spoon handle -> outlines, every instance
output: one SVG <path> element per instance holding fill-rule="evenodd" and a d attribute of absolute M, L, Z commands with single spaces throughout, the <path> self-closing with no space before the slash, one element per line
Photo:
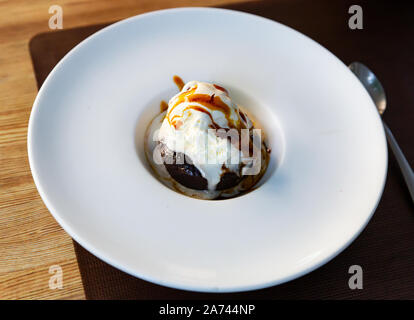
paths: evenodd
<path fill-rule="evenodd" d="M 413 171 L 404 155 L 399 146 L 391 131 L 385 123 L 383 123 L 387 139 L 402 172 L 403 176 L 405 180 L 410 193 L 411 197 L 414 203 L 414 175 Z"/>

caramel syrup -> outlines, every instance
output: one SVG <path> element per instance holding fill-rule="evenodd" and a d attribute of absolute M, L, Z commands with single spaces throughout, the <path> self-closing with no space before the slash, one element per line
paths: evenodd
<path fill-rule="evenodd" d="M 162 100 L 160 104 L 160 111 L 161 113 L 167 110 L 168 108 L 168 103 L 166 101 Z"/>
<path fill-rule="evenodd" d="M 184 82 L 183 81 L 179 76 L 175 75 L 174 74 L 173 79 L 174 83 L 176 84 L 179 90 L 180 92 L 184 86 Z"/>
<path fill-rule="evenodd" d="M 224 92 L 228 95 L 228 91 L 223 87 L 220 86 L 216 84 L 213 84 L 213 85 L 215 88 Z"/>
<path fill-rule="evenodd" d="M 185 111 L 191 109 L 208 114 L 212 122 L 212 128 L 219 129 L 220 127 L 214 121 L 210 111 L 219 111 L 223 113 L 228 123 L 230 128 L 234 128 L 238 129 L 245 128 L 245 123 L 239 120 L 241 117 L 245 121 L 244 115 L 237 113 L 238 120 L 231 119 L 231 108 L 225 103 L 222 100 L 219 96 L 204 94 L 196 94 L 197 86 L 196 86 L 188 90 L 179 94 L 174 103 L 166 115 L 167 121 L 177 129 L 182 125 L 177 122 L 178 118 L 182 117 Z M 174 109 L 183 102 L 197 103 L 203 106 L 205 108 L 195 105 L 191 105 L 184 109 L 182 115 L 174 115 L 171 119 L 170 116 Z M 174 74 L 173 79 L 179 90 L 181 91 L 184 86 L 183 80 L 178 76 Z M 228 91 L 224 88 L 216 84 L 212 84 L 215 88 L 226 93 L 228 96 Z M 161 101 L 161 110 L 162 112 L 169 108 L 167 103 Z"/>

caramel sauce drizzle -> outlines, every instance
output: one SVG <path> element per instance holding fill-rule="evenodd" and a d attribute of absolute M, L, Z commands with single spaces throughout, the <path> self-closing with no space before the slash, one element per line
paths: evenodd
<path fill-rule="evenodd" d="M 208 114 L 213 123 L 213 125 L 219 127 L 214 122 L 211 114 L 209 110 L 218 111 L 223 113 L 230 127 L 237 128 L 237 127 L 233 119 L 230 118 L 231 110 L 229 106 L 223 102 L 219 96 L 204 94 L 195 94 L 196 86 L 190 90 L 180 94 L 174 104 L 171 108 L 166 116 L 171 125 L 173 122 L 174 118 L 183 116 L 175 115 L 170 119 L 171 112 L 179 105 L 184 102 L 197 103 L 202 105 L 205 109 L 195 105 L 191 105 L 184 109 L 183 113 L 189 109 L 193 109 Z"/>
<path fill-rule="evenodd" d="M 174 83 L 176 84 L 179 90 L 180 92 L 184 86 L 184 82 L 183 81 L 179 76 L 175 75 L 174 74 L 173 79 Z"/>
<path fill-rule="evenodd" d="M 161 113 L 167 110 L 168 108 L 168 103 L 166 101 L 162 100 L 160 104 L 160 109 Z"/>
<path fill-rule="evenodd" d="M 206 114 L 210 117 L 212 124 L 212 128 L 217 129 L 222 128 L 214 122 L 210 110 L 215 111 L 219 111 L 223 113 L 228 123 L 230 128 L 240 129 L 245 127 L 245 124 L 240 119 L 240 114 L 237 114 L 239 122 L 230 118 L 231 114 L 231 108 L 225 103 L 222 100 L 219 96 L 204 94 L 196 94 L 197 86 L 196 86 L 188 90 L 179 94 L 175 102 L 171 107 L 166 115 L 167 121 L 177 129 L 182 125 L 182 121 L 178 122 L 175 118 L 181 118 L 186 110 L 192 109 Z M 190 105 L 184 109 L 181 115 L 174 115 L 171 119 L 170 116 L 174 109 L 183 102 L 197 103 L 203 106 L 205 108 L 195 105 Z M 184 83 L 182 79 L 176 75 L 174 75 L 173 79 L 179 90 L 181 91 L 184 86 Z M 216 84 L 212 84 L 215 88 L 226 93 L 228 96 L 228 91 L 224 88 Z M 168 104 L 162 101 L 160 107 L 162 112 L 168 109 Z"/>
<path fill-rule="evenodd" d="M 186 100 L 187 97 L 191 95 L 196 91 L 197 87 L 196 85 L 195 87 L 190 90 L 184 92 L 179 95 L 176 102 L 171 108 L 166 115 L 166 117 L 171 125 L 172 119 L 170 119 L 171 112 L 175 109 L 175 107 Z"/>
<path fill-rule="evenodd" d="M 223 87 L 220 86 L 216 84 L 213 84 L 213 85 L 215 88 L 224 92 L 228 95 L 228 91 Z"/>
<path fill-rule="evenodd" d="M 213 129 L 220 129 L 221 127 L 216 123 L 215 123 L 211 114 L 209 111 L 199 106 L 195 105 L 191 105 L 187 107 L 183 110 L 183 114 L 186 110 L 190 109 L 205 113 L 206 114 L 210 117 L 212 123 Z"/>
<path fill-rule="evenodd" d="M 194 110 L 205 113 L 206 114 L 210 117 L 212 124 L 212 128 L 215 129 L 220 129 L 221 127 L 216 123 L 214 121 L 210 112 L 207 110 L 199 106 L 195 105 L 190 105 L 183 110 L 183 114 L 188 110 Z M 181 118 L 181 115 L 174 115 L 171 120 L 169 120 L 172 125 L 177 129 L 182 126 L 182 121 L 180 120 L 174 120 L 177 118 Z"/>
<path fill-rule="evenodd" d="M 244 122 L 247 122 L 245 115 L 245 114 L 240 110 L 238 111 L 241 118 L 242 118 Z"/>

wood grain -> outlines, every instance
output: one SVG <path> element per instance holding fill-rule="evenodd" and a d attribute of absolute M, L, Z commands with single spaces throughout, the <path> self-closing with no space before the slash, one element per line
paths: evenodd
<path fill-rule="evenodd" d="M 0 1 L 0 299 L 84 299 L 84 292 L 71 239 L 56 222 L 45 207 L 38 194 L 31 175 L 27 157 L 27 126 L 32 104 L 37 93 L 37 89 L 28 49 L 29 40 L 36 34 L 49 31 L 48 22 L 51 15 L 47 12 L 51 4 L 61 5 L 63 11 L 63 29 L 118 20 L 144 12 L 164 8 L 182 6 L 212 6 L 238 2 L 248 2 L 244 0 L 128 0 L 115 1 L 103 0 L 60 0 L 52 1 L 38 0 L 34 1 L 24 0 Z M 49 269 L 50 265 L 60 265 L 63 271 L 63 289 L 49 289 Z"/>

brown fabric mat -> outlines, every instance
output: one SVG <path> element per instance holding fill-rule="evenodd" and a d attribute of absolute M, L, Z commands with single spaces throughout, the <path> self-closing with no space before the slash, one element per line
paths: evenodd
<path fill-rule="evenodd" d="M 197 293 L 166 288 L 130 276 L 106 264 L 74 242 L 87 299 L 173 299 L 190 298 L 218 299 L 231 298 L 298 299 L 414 299 L 414 207 L 394 157 L 390 153 L 388 175 L 384 193 L 378 208 L 369 224 L 353 244 L 337 257 L 321 268 L 296 280 L 271 288 L 249 292 L 229 294 L 215 294 Z M 381 80 L 387 92 L 388 109 L 384 117 L 408 159 L 414 165 L 413 131 L 414 117 L 414 21 L 411 16 L 414 11 L 406 1 L 359 1 L 364 13 L 364 29 L 352 31 L 348 27 L 348 9 L 353 3 L 349 1 L 315 1 L 293 0 L 242 4 L 229 6 L 229 8 L 245 11 L 271 18 L 296 29 L 314 39 L 330 50 L 347 64 L 353 61 L 360 61 L 370 66 Z M 105 25 L 98 25 L 37 35 L 30 41 L 30 51 L 39 88 L 48 74 L 65 53 L 86 37 Z M 348 268 L 353 264 L 361 265 L 364 272 L 364 289 L 351 291 L 348 286 Z"/>

